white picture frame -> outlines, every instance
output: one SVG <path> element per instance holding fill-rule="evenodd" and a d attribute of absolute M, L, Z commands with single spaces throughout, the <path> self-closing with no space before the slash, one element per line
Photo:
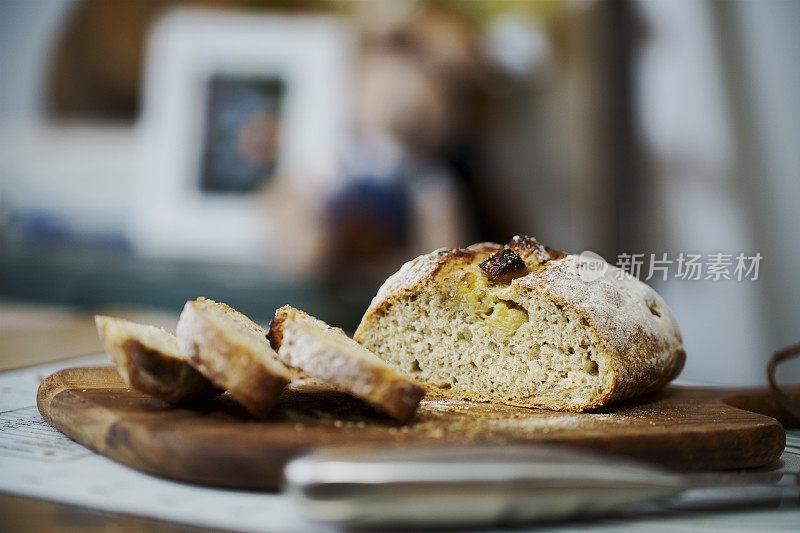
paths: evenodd
<path fill-rule="evenodd" d="M 353 34 L 341 20 L 325 16 L 283 16 L 182 9 L 170 13 L 157 23 L 150 37 L 147 55 L 142 117 L 137 129 L 142 151 L 142 164 L 131 210 L 129 236 L 137 251 L 147 256 L 241 262 L 262 262 L 267 217 L 261 216 L 250 195 L 206 192 L 199 187 L 209 83 L 214 76 L 276 77 L 284 86 L 280 121 L 281 135 L 275 172 L 283 179 L 299 179 L 309 188 L 335 174 L 346 131 L 353 52 Z"/>

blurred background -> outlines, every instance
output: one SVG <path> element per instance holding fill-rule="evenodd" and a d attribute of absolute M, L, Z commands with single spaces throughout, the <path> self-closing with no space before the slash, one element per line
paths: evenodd
<path fill-rule="evenodd" d="M 684 380 L 733 385 L 763 384 L 770 352 L 800 339 L 800 227 L 797 210 L 800 183 L 800 2 L 632 0 L 606 1 L 402 1 L 382 2 L 151 0 L 0 0 L 0 368 L 101 350 L 89 318 L 97 310 L 173 325 L 184 300 L 202 295 L 226 302 L 264 324 L 280 304 L 291 303 L 351 332 L 383 279 L 419 253 L 486 240 L 503 242 L 521 232 L 571 254 L 592 249 L 614 264 L 620 254 L 743 253 L 763 255 L 757 280 L 693 281 L 657 276 L 650 280 L 679 318 L 688 354 Z M 784 379 L 800 379 L 798 365 L 786 369 Z"/>

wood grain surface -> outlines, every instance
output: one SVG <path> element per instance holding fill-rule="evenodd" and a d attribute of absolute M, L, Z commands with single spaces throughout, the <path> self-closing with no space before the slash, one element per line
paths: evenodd
<path fill-rule="evenodd" d="M 160 476 L 194 483 L 248 489 L 274 490 L 280 487 L 283 466 L 289 459 L 315 447 L 330 445 L 369 445 L 505 443 L 539 443 L 571 445 L 627 455 L 681 471 L 713 470 L 762 466 L 777 460 L 784 449 L 784 428 L 775 419 L 727 405 L 723 400 L 734 393 L 713 389 L 671 387 L 659 393 L 585 413 L 566 413 L 436 398 L 424 399 L 416 416 L 404 426 L 345 394 L 310 383 L 295 385 L 285 391 L 271 419 L 255 420 L 226 396 L 190 408 L 175 408 L 126 387 L 113 366 L 66 368 L 46 378 L 40 385 L 37 399 L 39 411 L 50 424 L 78 442 L 128 466 Z"/>

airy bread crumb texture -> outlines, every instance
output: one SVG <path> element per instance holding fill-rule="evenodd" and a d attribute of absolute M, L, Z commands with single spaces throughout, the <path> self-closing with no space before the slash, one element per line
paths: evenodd
<path fill-rule="evenodd" d="M 304 312 L 287 305 L 278 309 L 271 323 L 269 338 L 280 359 L 286 364 L 304 371 L 308 376 L 321 380 L 368 402 L 398 419 L 406 420 L 412 416 L 424 394 L 425 390 L 349 337 L 339 328 L 335 328 Z"/>
<path fill-rule="evenodd" d="M 266 331 L 248 318 L 225 304 L 201 297 L 194 301 L 187 302 L 178 322 L 177 335 L 179 345 L 193 366 L 220 388 L 227 389 L 231 396 L 256 416 L 266 416 L 277 402 L 280 392 L 292 378 L 292 373 L 279 360 L 266 339 Z"/>
<path fill-rule="evenodd" d="M 426 290 L 398 300 L 374 328 L 358 339 L 382 358 L 395 364 L 420 381 L 436 389 L 449 391 L 454 395 L 486 400 L 497 399 L 515 404 L 550 406 L 563 403 L 566 409 L 580 409 L 601 394 L 606 376 L 603 352 L 587 322 L 571 310 L 535 294 L 521 298 L 509 282 L 490 282 L 474 263 L 456 266 L 442 281 L 443 285 L 436 290 Z"/>
<path fill-rule="evenodd" d="M 179 348 L 175 336 L 163 329 L 155 326 L 136 323 L 121 318 L 99 315 L 95 315 L 95 322 L 99 334 L 103 342 L 121 343 L 129 339 L 136 339 L 148 348 L 161 352 L 164 357 L 175 358 L 185 362 L 185 357 Z"/>
<path fill-rule="evenodd" d="M 648 285 L 610 265 L 600 276 L 585 276 L 577 258 L 546 248 L 529 236 L 517 236 L 505 246 L 494 243 L 478 243 L 463 249 L 440 249 L 408 262 L 382 285 L 360 323 L 354 338 L 384 360 L 394 364 L 441 395 L 470 400 L 503 402 L 512 405 L 572 411 L 582 411 L 656 390 L 675 378 L 683 367 L 686 356 L 677 322 L 661 297 Z M 491 277 L 493 264 L 506 262 L 509 248 L 523 260 L 525 268 L 504 269 Z"/>

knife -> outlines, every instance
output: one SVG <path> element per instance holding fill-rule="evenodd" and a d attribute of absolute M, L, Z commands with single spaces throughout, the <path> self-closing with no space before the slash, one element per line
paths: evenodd
<path fill-rule="evenodd" d="M 637 461 L 575 448 L 546 446 L 495 446 L 461 447 L 445 446 L 429 447 L 324 449 L 289 462 L 284 471 L 286 489 L 311 519 L 356 527 L 423 527 L 509 525 L 597 517 L 613 514 L 642 514 L 673 509 L 702 510 L 747 505 L 800 506 L 800 475 L 796 472 L 775 472 L 696 474 L 680 475 Z"/>

